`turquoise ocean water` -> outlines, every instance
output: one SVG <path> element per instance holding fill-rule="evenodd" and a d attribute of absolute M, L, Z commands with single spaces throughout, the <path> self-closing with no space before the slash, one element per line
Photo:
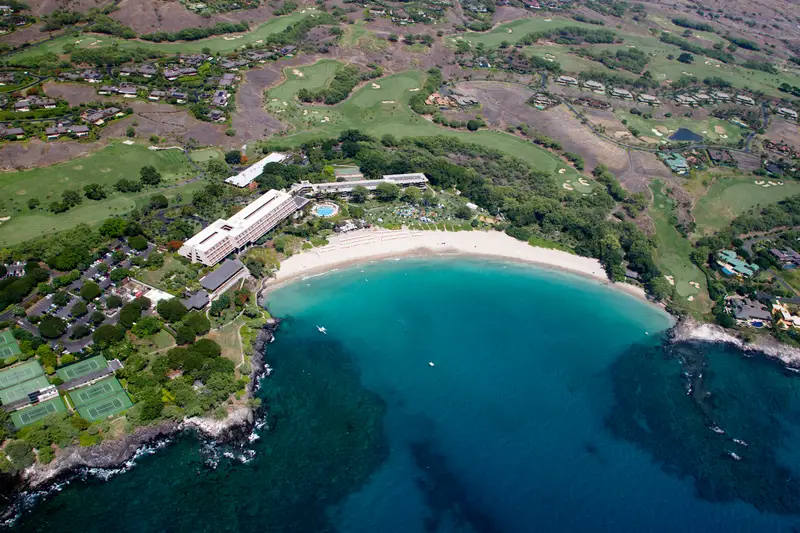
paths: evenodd
<path fill-rule="evenodd" d="M 274 372 L 260 390 L 268 415 L 258 439 L 239 447 L 208 445 L 187 434 L 138 462 L 134 469 L 105 481 L 90 473 L 40 501 L 14 525 L 19 531 L 320 531 L 359 532 L 700 531 L 792 531 L 800 527 L 800 451 L 800 401 L 797 377 L 772 362 L 719 345 L 666 345 L 661 333 L 672 325 L 668 317 L 652 306 L 598 284 L 565 274 L 514 264 L 477 260 L 412 259 L 367 265 L 295 282 L 270 296 L 270 311 L 286 319 L 266 353 Z"/>

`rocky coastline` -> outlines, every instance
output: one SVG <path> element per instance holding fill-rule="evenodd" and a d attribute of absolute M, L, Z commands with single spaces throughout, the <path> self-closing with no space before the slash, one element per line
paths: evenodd
<path fill-rule="evenodd" d="M 211 439 L 220 444 L 246 441 L 254 428 L 259 413 L 249 407 L 241 406 L 232 411 L 222 420 L 206 417 L 193 417 L 180 421 L 164 421 L 155 425 L 141 427 L 119 439 L 104 442 L 98 445 L 89 447 L 73 446 L 61 450 L 51 462 L 45 465 L 36 463 L 14 478 L 7 479 L 1 495 L 8 504 L 0 516 L 0 520 L 11 521 L 26 507 L 25 498 L 33 493 L 46 494 L 53 488 L 77 477 L 88 470 L 114 471 L 124 466 L 144 450 L 156 443 L 166 444 L 175 435 L 185 430 L 196 431 L 202 438 Z M 254 397 L 262 377 L 268 376 L 271 371 L 264 358 L 265 346 L 274 340 L 274 333 L 280 325 L 280 319 L 270 318 L 260 331 L 252 347 L 250 382 L 247 387 L 247 398 Z"/>
<path fill-rule="evenodd" d="M 733 345 L 742 350 L 753 354 L 760 353 L 770 358 L 775 359 L 793 369 L 800 368 L 800 349 L 781 343 L 768 335 L 761 335 L 751 342 L 743 338 L 737 331 L 724 328 L 714 324 L 699 322 L 690 318 L 683 318 L 673 327 L 670 333 L 671 342 L 693 342 L 724 343 Z"/>

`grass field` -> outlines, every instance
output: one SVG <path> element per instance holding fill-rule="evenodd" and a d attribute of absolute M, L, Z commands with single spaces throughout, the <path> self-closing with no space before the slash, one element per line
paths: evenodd
<path fill-rule="evenodd" d="M 522 48 L 524 54 L 529 57 L 537 56 L 543 59 L 552 59 L 560 64 L 565 71 L 573 73 L 577 73 L 589 70 L 603 72 L 629 78 L 634 79 L 634 75 L 623 70 L 613 70 L 608 68 L 599 62 L 573 54 L 569 52 L 570 47 L 565 45 L 551 44 L 543 45 L 538 44 L 534 46 L 526 46 Z"/>
<path fill-rule="evenodd" d="M 260 44 L 268 36 L 282 32 L 291 25 L 309 16 L 314 16 L 313 12 L 315 8 L 309 7 L 284 16 L 271 19 L 249 32 L 242 34 L 221 35 L 194 41 L 174 43 L 156 43 L 147 41 L 119 39 L 106 35 L 94 34 L 83 34 L 78 37 L 66 35 L 33 46 L 14 54 L 9 58 L 12 62 L 26 59 L 51 52 L 59 55 L 63 54 L 63 45 L 68 44 L 74 44 L 82 48 L 89 48 L 115 45 L 122 49 L 133 49 L 139 47 L 160 51 L 166 54 L 184 53 L 189 54 L 202 52 L 203 48 L 210 48 L 212 53 L 227 54 L 248 44 Z"/>
<path fill-rule="evenodd" d="M 345 26 L 344 31 L 340 39 L 340 43 L 341 47 L 346 49 L 351 48 L 358 47 L 364 50 L 375 51 L 380 51 L 389 47 L 389 42 L 376 36 L 375 34 L 365 28 L 363 19 L 351 24 Z"/>
<path fill-rule="evenodd" d="M 190 158 L 194 161 L 200 163 L 204 163 L 213 159 L 223 159 L 224 155 L 223 155 L 222 151 L 216 148 L 203 148 L 190 152 Z"/>
<path fill-rule="evenodd" d="M 675 116 L 668 118 L 661 118 L 647 119 L 639 115 L 635 115 L 624 109 L 615 109 L 614 114 L 621 120 L 627 120 L 627 125 L 638 129 L 641 136 L 657 141 L 668 141 L 669 135 L 680 128 L 686 128 L 703 137 L 707 141 L 717 144 L 737 145 L 742 138 L 748 134 L 749 130 L 730 122 L 712 117 L 702 120 L 681 116 Z"/>
<path fill-rule="evenodd" d="M 463 40 L 474 46 L 481 44 L 488 48 L 499 47 L 504 41 L 514 44 L 529 33 L 542 30 L 566 27 L 577 27 L 598 28 L 596 26 L 561 17 L 546 18 L 542 17 L 524 18 L 501 24 L 487 32 L 468 32 L 456 37 L 448 37 L 445 42 L 449 45 L 454 47 L 458 41 Z"/>
<path fill-rule="evenodd" d="M 294 68 L 288 67 L 284 69 L 285 81 L 267 92 L 267 99 L 278 101 L 273 103 L 279 110 L 283 101 L 294 101 L 296 96 L 300 89 L 305 88 L 313 91 L 327 87 L 333 79 L 337 71 L 344 64 L 335 60 L 325 59 L 308 66 Z"/>
<path fill-rule="evenodd" d="M 161 173 L 164 185 L 173 186 L 180 180 L 191 176 L 192 170 L 181 151 L 175 150 L 153 151 L 141 145 L 113 144 L 87 156 L 51 166 L 24 171 L 0 173 L 0 217 L 11 217 L 0 224 L 0 245 L 15 244 L 48 232 L 64 230 L 82 223 L 97 225 L 110 216 L 126 213 L 137 206 L 144 205 L 153 194 L 163 194 L 169 198 L 181 194 L 185 196 L 203 184 L 194 183 L 169 189 L 161 188 L 149 188 L 139 193 L 127 194 L 116 193 L 112 188 L 113 184 L 122 178 L 138 180 L 140 167 L 153 164 Z M 56 214 L 46 211 L 50 202 L 61 199 L 62 191 L 80 189 L 91 183 L 98 183 L 105 186 L 109 197 L 100 201 L 84 199 L 82 203 L 64 213 Z M 37 198 L 42 204 L 35 210 L 28 209 L 27 200 Z"/>
<path fill-rule="evenodd" d="M 554 155 L 530 142 L 509 134 L 487 130 L 473 132 L 443 128 L 412 112 L 407 104 L 415 89 L 423 87 L 424 74 L 417 71 L 407 71 L 375 80 L 355 92 L 347 101 L 334 106 L 306 106 L 289 103 L 284 107 L 281 102 L 270 102 L 270 106 L 275 115 L 295 125 L 298 132 L 277 139 L 279 143 L 297 146 L 312 138 L 338 135 L 342 130 L 354 128 L 379 137 L 385 134 L 392 134 L 398 137 L 443 135 L 456 137 L 461 140 L 500 150 L 523 159 L 538 169 L 554 172 L 559 168 L 567 167 L 565 174 L 555 174 L 562 181 L 577 178 L 577 172 Z"/>
<path fill-rule="evenodd" d="M 692 247 L 688 240 L 682 237 L 670 222 L 674 207 L 674 201 L 665 194 L 663 181 L 655 180 L 651 185 L 654 201 L 649 213 L 655 225 L 657 247 L 655 251 L 655 261 L 664 274 L 672 277 L 674 281 L 675 294 L 674 301 L 676 305 L 696 314 L 704 314 L 711 310 L 711 302 L 708 295 L 705 275 L 689 259 Z M 693 286 L 690 282 L 699 284 L 700 290 Z"/>
<path fill-rule="evenodd" d="M 765 181 L 767 185 L 770 180 L 758 177 L 735 175 L 716 179 L 702 196 L 696 201 L 693 211 L 693 215 L 697 224 L 696 236 L 700 236 L 713 233 L 722 229 L 735 217 L 758 205 L 765 205 L 777 202 L 800 192 L 800 183 L 787 180 L 771 180 L 775 183 L 783 183 L 784 185 L 764 187 L 763 185 L 756 185 L 755 181 Z"/>
<path fill-rule="evenodd" d="M 244 324 L 244 319 L 238 318 L 220 329 L 211 331 L 206 337 L 216 342 L 220 345 L 222 351 L 221 356 L 231 360 L 237 367 L 236 374 L 239 378 L 239 371 L 238 366 L 243 363 L 244 359 L 243 347 L 240 338 L 239 330 Z"/>

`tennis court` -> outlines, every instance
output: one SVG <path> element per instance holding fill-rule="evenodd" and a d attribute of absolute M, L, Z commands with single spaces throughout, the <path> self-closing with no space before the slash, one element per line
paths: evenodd
<path fill-rule="evenodd" d="M 108 397 L 114 396 L 118 393 L 124 390 L 116 378 L 109 377 L 91 385 L 70 391 L 69 395 L 75 407 L 78 408 L 89 404 L 98 402 Z"/>
<path fill-rule="evenodd" d="M 106 360 L 102 355 L 98 355 L 71 365 L 56 370 L 56 375 L 66 382 L 79 378 L 108 366 Z"/>
<path fill-rule="evenodd" d="M 0 389 L 5 389 L 29 380 L 38 376 L 44 376 L 44 371 L 40 364 L 36 361 L 29 361 L 1 371 L 0 372 Z"/>
<path fill-rule="evenodd" d="M 18 356 L 21 352 L 18 343 L 9 330 L 0 332 L 0 359 L 5 359 L 14 356 Z"/>
<path fill-rule="evenodd" d="M 34 423 L 44 418 L 49 415 L 60 412 L 66 412 L 66 407 L 60 397 L 58 397 L 11 413 L 11 419 L 17 429 Z"/>
<path fill-rule="evenodd" d="M 88 421 L 93 422 L 99 419 L 105 418 L 132 407 L 132 403 L 124 391 L 120 391 L 113 396 L 105 398 L 88 405 L 78 408 L 79 415 Z"/>
<path fill-rule="evenodd" d="M 27 397 L 29 393 L 48 387 L 50 384 L 45 376 L 39 376 L 35 378 L 4 389 L 0 390 L 0 400 L 4 406 L 16 401 Z"/>

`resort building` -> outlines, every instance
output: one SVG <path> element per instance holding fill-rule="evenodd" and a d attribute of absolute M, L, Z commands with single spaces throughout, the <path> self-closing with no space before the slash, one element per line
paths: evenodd
<path fill-rule="evenodd" d="M 762 327 L 765 323 L 770 324 L 772 317 L 771 310 L 758 301 L 745 298 L 741 299 L 731 300 L 733 314 L 736 319 L 740 321 L 746 322 L 757 327 Z"/>
<path fill-rule="evenodd" d="M 800 328 L 800 317 L 790 311 L 786 303 L 779 301 L 772 304 L 773 313 L 779 315 L 776 324 L 778 326 L 785 330 L 789 329 L 791 327 L 796 328 Z"/>
<path fill-rule="evenodd" d="M 362 180 L 358 180 L 338 182 L 312 183 L 304 181 L 293 185 L 290 190 L 290 194 L 305 194 L 309 193 L 314 195 L 331 194 L 346 194 L 352 192 L 355 188 L 360 186 L 370 190 L 374 190 L 382 183 L 392 183 L 404 188 L 411 186 L 424 188 L 429 181 L 423 173 L 411 173 L 407 174 L 384 175 L 382 179 Z"/>
<path fill-rule="evenodd" d="M 694 95 L 695 100 L 701 105 L 705 105 L 711 103 L 712 99 L 711 100 L 711 96 L 704 92 L 699 92 Z"/>
<path fill-rule="evenodd" d="M 791 109 L 785 108 L 780 108 L 777 110 L 778 114 L 779 114 L 788 119 L 796 121 L 798 118 L 798 113 L 795 111 Z"/>
<path fill-rule="evenodd" d="M 238 187 L 248 187 L 257 177 L 261 175 L 265 166 L 270 163 L 282 163 L 292 157 L 288 154 L 273 152 L 261 160 L 255 163 L 236 175 L 226 179 L 225 182 Z"/>
<path fill-rule="evenodd" d="M 179 249 L 178 253 L 194 262 L 201 262 L 206 265 L 214 265 L 230 254 L 242 249 L 257 240 L 308 202 L 302 198 L 296 198 L 284 191 L 270 190 L 227 220 L 219 219 L 192 237 Z"/>
<path fill-rule="evenodd" d="M 773 247 L 770 252 L 776 259 L 782 263 L 782 269 L 793 269 L 800 266 L 800 255 L 794 250 L 790 248 L 783 250 L 779 250 Z"/>
<path fill-rule="evenodd" d="M 757 264 L 751 264 L 738 257 L 734 251 L 728 250 L 721 250 L 717 255 L 717 263 L 722 273 L 727 276 L 736 276 L 751 277 L 760 270 Z"/>
<path fill-rule="evenodd" d="M 748 106 L 754 106 L 756 101 L 752 98 L 746 95 L 742 94 L 738 94 L 735 98 L 736 99 L 736 103 L 742 104 Z"/>
<path fill-rule="evenodd" d="M 238 282 L 248 277 L 249 272 L 242 262 L 236 260 L 226 260 L 215 270 L 200 280 L 201 286 L 208 292 L 206 295 L 206 301 L 210 298 L 212 299 L 230 289 Z"/>
<path fill-rule="evenodd" d="M 576 78 L 568 76 L 562 75 L 563 76 L 559 76 L 556 80 L 556 83 L 563 85 L 567 85 L 576 86 L 578 85 L 578 81 Z"/>

